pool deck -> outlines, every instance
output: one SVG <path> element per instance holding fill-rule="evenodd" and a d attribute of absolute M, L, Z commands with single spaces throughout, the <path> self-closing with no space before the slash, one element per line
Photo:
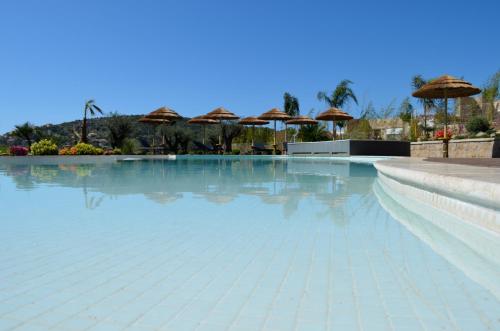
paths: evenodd
<path fill-rule="evenodd" d="M 395 190 L 404 195 L 411 195 L 437 208 L 444 210 L 479 226 L 500 234 L 500 169 L 496 166 L 498 161 L 476 160 L 441 160 L 431 160 L 412 158 L 398 158 L 378 161 L 374 164 L 377 169 L 382 180 L 391 184 Z"/>
<path fill-rule="evenodd" d="M 415 158 L 392 158 L 394 159 L 380 160 L 375 163 L 378 168 L 385 169 L 389 167 L 399 170 L 403 170 L 414 173 L 418 175 L 426 173 L 432 178 L 436 179 L 441 177 L 447 180 L 452 180 L 454 185 L 460 180 L 472 180 L 482 184 L 486 183 L 493 188 L 500 190 L 500 159 L 453 159 L 431 158 L 427 159 Z M 466 187 L 468 193 L 472 187 Z"/>
<path fill-rule="evenodd" d="M 451 164 L 464 165 L 482 167 L 487 167 L 500 168 L 500 158 L 445 158 L 447 159 L 441 158 L 426 158 L 425 161 L 442 163 L 447 164 Z"/>

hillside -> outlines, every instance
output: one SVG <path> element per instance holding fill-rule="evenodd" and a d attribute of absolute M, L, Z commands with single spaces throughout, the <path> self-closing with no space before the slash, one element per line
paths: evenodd
<path fill-rule="evenodd" d="M 43 137 L 47 137 L 57 142 L 59 146 L 73 145 L 79 140 L 79 136 L 82 120 L 76 120 L 57 124 L 48 124 L 41 126 L 36 126 L 35 140 Z M 109 138 L 110 132 L 108 128 L 110 117 L 100 117 L 88 119 L 88 132 L 89 142 L 95 145 L 103 147 L 110 147 Z M 154 127 L 148 124 L 144 124 L 137 121 L 143 115 L 119 115 L 119 117 L 124 119 L 129 122 L 133 128 L 131 138 L 135 139 L 143 146 L 148 146 L 150 143 Z M 156 127 L 157 132 L 164 131 L 168 134 L 169 131 L 180 130 L 189 135 L 192 139 L 201 140 L 201 128 L 197 125 L 186 125 L 187 119 L 183 119 L 169 127 Z M 0 136 L 0 146 L 25 145 L 24 141 L 12 135 L 11 131 Z M 216 134 L 215 128 L 207 128 L 207 136 Z"/>
<path fill-rule="evenodd" d="M 144 115 L 115 115 L 113 116 L 93 118 L 88 120 L 88 139 L 90 143 L 96 146 L 107 148 L 111 147 L 109 126 L 112 121 L 118 119 L 122 122 L 128 122 L 132 127 L 131 134 L 127 137 L 135 140 L 137 147 L 147 147 L 151 146 L 153 134 L 155 134 L 156 140 L 157 147 L 162 139 L 166 139 L 166 143 L 174 144 L 175 151 L 179 146 L 185 146 L 183 150 L 191 149 L 193 141 L 202 142 L 202 127 L 199 125 L 190 125 L 186 123 L 189 118 L 184 118 L 169 126 L 164 125 L 156 126 L 137 122 Z M 39 140 L 43 138 L 49 138 L 55 142 L 60 147 L 71 146 L 78 143 L 82 120 L 75 120 L 77 121 L 66 122 L 58 124 L 48 124 L 41 126 L 36 126 L 33 141 Z M 273 130 L 266 127 L 260 127 L 255 129 L 254 136 L 256 142 L 267 143 L 272 142 Z M 239 129 L 235 127 L 233 143 L 249 143 L 251 140 L 251 130 L 245 126 Z M 24 140 L 14 136 L 11 131 L 0 136 L 0 146 L 27 145 Z M 205 135 L 207 144 L 215 144 L 218 140 L 220 129 L 220 125 L 207 125 Z M 283 132 L 278 132 L 278 142 L 283 140 Z M 229 127 L 228 131 L 233 131 Z"/>

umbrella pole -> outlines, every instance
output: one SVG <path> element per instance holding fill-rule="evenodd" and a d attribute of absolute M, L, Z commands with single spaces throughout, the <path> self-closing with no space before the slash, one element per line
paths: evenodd
<path fill-rule="evenodd" d="M 155 148 L 155 138 L 156 130 L 156 126 L 154 126 L 153 130 L 152 139 L 152 143 L 153 151 L 152 149 L 153 155 L 156 153 Z"/>
<path fill-rule="evenodd" d="M 447 119 L 448 103 L 448 99 L 446 91 L 445 92 L 445 105 L 444 124 L 444 129 L 443 138 L 444 136 L 443 145 L 443 158 L 448 158 L 448 142 L 447 123 Z"/>
<path fill-rule="evenodd" d="M 205 134 L 206 136 L 205 131 L 205 125 L 202 125 L 202 136 L 203 134 L 202 138 L 202 142 L 204 146 L 205 144 Z"/>
<path fill-rule="evenodd" d="M 223 153 L 222 148 L 222 133 L 223 129 L 222 118 L 220 120 L 220 126 L 219 143 L 219 147 L 220 149 L 219 154 L 222 154 Z"/>
<path fill-rule="evenodd" d="M 333 120 L 332 123 L 332 137 L 333 135 L 332 141 L 335 141 L 335 132 L 336 134 L 335 129 L 335 120 Z"/>
<path fill-rule="evenodd" d="M 254 153 L 254 147 L 253 149 L 254 143 L 254 139 L 255 125 L 252 125 L 252 133 L 251 144 L 252 156 Z"/>
<path fill-rule="evenodd" d="M 287 144 L 287 124 L 285 121 L 285 135 L 283 149 L 283 154 L 287 155 L 286 154 L 287 151 L 285 147 Z"/>
<path fill-rule="evenodd" d="M 276 144 L 276 120 L 274 120 L 274 146 L 273 144 L 274 150 L 274 154 L 276 154 L 277 145 Z"/>

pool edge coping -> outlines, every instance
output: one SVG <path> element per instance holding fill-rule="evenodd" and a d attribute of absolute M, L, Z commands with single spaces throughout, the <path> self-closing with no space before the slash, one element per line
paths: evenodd
<path fill-rule="evenodd" d="M 405 161 L 390 159 L 377 161 L 373 163 L 378 172 L 398 182 L 452 198 L 458 200 L 498 211 L 500 211 L 500 184 L 491 180 L 488 174 L 474 178 L 467 177 L 468 173 L 463 170 L 473 172 L 477 171 L 478 174 L 485 173 L 484 167 L 443 164 L 444 165 L 429 162 L 422 159 L 405 159 Z M 428 171 L 431 165 L 434 171 Z M 450 173 L 450 169 L 455 170 L 454 173 Z M 500 179 L 500 172 L 497 179 Z"/>

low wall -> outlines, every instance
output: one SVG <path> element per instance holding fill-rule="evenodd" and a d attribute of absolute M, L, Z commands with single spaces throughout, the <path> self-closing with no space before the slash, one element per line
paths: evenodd
<path fill-rule="evenodd" d="M 481 139 L 474 139 L 452 140 L 449 141 L 448 150 L 449 158 L 485 158 L 500 157 L 500 140 L 496 140 L 495 138 L 483 138 Z M 442 141 L 427 141 L 423 142 L 411 142 L 411 156 L 414 157 L 424 158 L 431 157 L 442 157 L 443 143 Z"/>
<path fill-rule="evenodd" d="M 297 143 L 288 143 L 288 155 L 326 155 L 349 156 L 353 155 L 358 156 L 410 156 L 410 146 L 409 142 L 401 141 L 364 140 L 338 140 L 334 141 L 309 142 Z"/>
<path fill-rule="evenodd" d="M 313 154 L 321 155 L 319 154 L 332 155 L 341 155 L 346 156 L 350 155 L 350 147 L 349 140 L 339 140 L 335 141 L 330 141 L 308 142 L 288 143 L 288 155 L 301 155 Z"/>

